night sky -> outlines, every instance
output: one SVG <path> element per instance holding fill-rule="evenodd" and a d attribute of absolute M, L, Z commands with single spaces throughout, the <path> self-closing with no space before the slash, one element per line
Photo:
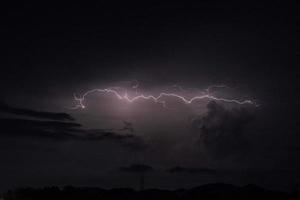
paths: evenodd
<path fill-rule="evenodd" d="M 202 3 L 196 4 L 180 3 L 176 4 L 148 3 L 51 4 L 8 4 L 1 6 L 1 60 L 0 87 L 1 91 L 0 110 L 0 191 L 17 187 L 59 185 L 97 186 L 106 188 L 119 187 L 138 187 L 136 174 L 142 165 L 147 170 L 146 186 L 170 189 L 193 186 L 214 182 L 223 182 L 239 184 L 253 183 L 272 188 L 287 189 L 299 183 L 300 174 L 299 81 L 299 25 L 300 20 L 299 7 L 276 1 L 270 3 Z M 104 92 L 93 92 L 84 97 L 84 110 L 73 97 L 81 98 L 88 90 L 112 88 L 124 96 L 126 92 L 130 99 L 138 95 L 150 95 L 157 96 L 162 92 L 176 93 L 187 98 L 209 94 L 218 99 L 204 98 L 188 104 L 175 97 L 165 96 L 159 102 L 143 99 L 132 102 L 118 99 L 115 94 Z M 217 100 L 220 98 L 241 101 L 249 100 L 253 103 L 242 104 Z"/>

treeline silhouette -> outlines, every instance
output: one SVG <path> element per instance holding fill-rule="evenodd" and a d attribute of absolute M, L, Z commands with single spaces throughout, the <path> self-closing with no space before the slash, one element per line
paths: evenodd
<path fill-rule="evenodd" d="M 250 200 L 259 198 L 260 199 L 281 200 L 300 199 L 300 195 L 298 191 L 288 192 L 269 190 L 253 185 L 248 185 L 241 187 L 229 184 L 219 183 L 211 184 L 204 185 L 190 189 L 168 190 L 156 189 L 136 190 L 127 188 L 104 189 L 93 187 L 75 187 L 71 186 L 59 187 L 55 186 L 36 189 L 34 188 L 21 188 L 11 191 L 6 192 L 2 195 L 2 199 L 9 200 L 54 200 L 68 199 L 77 200 L 113 200 L 117 199 L 128 200 L 157 200 L 161 199 L 166 200 L 194 200 L 198 199 L 205 200 L 214 200 L 229 199 L 233 200 L 237 199 Z"/>

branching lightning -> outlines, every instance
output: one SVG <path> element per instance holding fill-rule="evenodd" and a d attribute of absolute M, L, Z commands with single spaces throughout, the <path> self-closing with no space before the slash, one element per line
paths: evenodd
<path fill-rule="evenodd" d="M 176 98 L 180 100 L 184 103 L 187 104 L 191 104 L 199 100 L 207 99 L 224 102 L 229 103 L 234 103 L 240 105 L 249 104 L 257 107 L 258 105 L 257 103 L 252 100 L 247 99 L 245 100 L 232 99 L 217 97 L 211 94 L 210 93 L 210 89 L 215 88 L 224 88 L 228 86 L 223 85 L 211 86 L 207 88 L 205 93 L 198 96 L 196 96 L 189 98 L 183 96 L 174 92 L 168 93 L 170 92 L 164 92 L 158 93 L 160 94 L 156 96 L 154 95 L 148 95 L 140 94 L 138 95 L 137 89 L 139 85 L 138 82 L 132 87 L 135 91 L 135 96 L 130 97 L 127 92 L 127 90 L 124 91 L 126 92 L 121 92 L 118 90 L 122 87 L 113 87 L 102 89 L 93 89 L 86 92 L 80 97 L 79 97 L 74 94 L 74 100 L 78 103 L 71 109 L 82 109 L 86 108 L 86 106 L 84 102 L 89 95 L 93 93 L 108 93 L 113 95 L 119 99 L 125 101 L 129 103 L 132 103 L 144 99 L 142 100 L 147 100 L 162 104 L 165 108 L 166 106 L 166 102 L 162 99 L 165 97 L 171 97 Z M 180 89 L 182 90 L 181 86 Z"/>

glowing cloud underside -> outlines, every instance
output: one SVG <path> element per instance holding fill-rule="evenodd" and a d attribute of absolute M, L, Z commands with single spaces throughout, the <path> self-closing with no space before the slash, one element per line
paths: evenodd
<path fill-rule="evenodd" d="M 157 96 L 151 95 L 146 95 L 142 94 L 130 97 L 129 96 L 127 92 L 123 92 L 123 94 L 116 89 L 111 88 L 108 88 L 104 89 L 93 89 L 86 92 L 80 97 L 75 96 L 74 94 L 74 98 L 77 103 L 72 109 L 83 109 L 87 106 L 83 103 L 88 96 L 89 95 L 93 93 L 108 93 L 112 94 L 120 100 L 127 101 L 125 102 L 131 103 L 135 102 L 139 100 L 149 100 L 157 103 L 161 103 L 165 108 L 166 106 L 166 102 L 162 100 L 164 96 L 165 97 L 171 97 L 176 98 L 180 100 L 184 103 L 186 104 L 190 104 L 199 100 L 207 99 L 229 103 L 232 103 L 240 105 L 249 104 L 257 107 L 258 105 L 253 101 L 248 99 L 244 100 L 242 100 L 223 98 L 217 97 L 213 95 L 209 94 L 209 89 L 206 90 L 207 94 L 191 97 L 193 98 L 187 98 L 181 95 L 174 93 L 162 92 L 158 95 Z"/>

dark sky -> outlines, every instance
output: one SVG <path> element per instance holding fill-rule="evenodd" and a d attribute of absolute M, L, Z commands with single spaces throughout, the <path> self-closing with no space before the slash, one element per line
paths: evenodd
<path fill-rule="evenodd" d="M 1 6 L 1 60 L 0 87 L 1 91 L 0 108 L 0 190 L 24 186 L 62 185 L 66 184 L 83 185 L 94 185 L 102 187 L 133 187 L 137 185 L 133 173 L 136 165 L 148 166 L 152 174 L 147 183 L 150 187 L 172 188 L 187 187 L 218 181 L 242 184 L 251 183 L 261 184 L 268 187 L 288 188 L 300 179 L 299 93 L 299 7 L 274 1 L 270 3 L 203 3 L 199 4 L 177 3 L 151 3 L 47 4 L 8 4 Z M 121 101 L 109 94 L 92 93 L 85 101 L 87 109 L 69 109 L 76 104 L 73 98 L 74 92 L 79 96 L 91 89 L 117 86 L 129 89 L 139 82 L 138 93 L 158 95 L 167 88 L 178 93 L 178 88 L 169 88 L 176 83 L 185 89 L 182 95 L 192 96 L 212 85 L 226 84 L 227 88 L 215 88 L 213 94 L 219 97 L 242 100 L 251 99 L 261 106 L 239 105 L 207 99 L 188 105 L 171 98 L 166 99 L 171 109 L 166 109 L 160 104 L 145 100 L 132 103 Z M 122 170 L 132 168 L 129 173 Z"/>

